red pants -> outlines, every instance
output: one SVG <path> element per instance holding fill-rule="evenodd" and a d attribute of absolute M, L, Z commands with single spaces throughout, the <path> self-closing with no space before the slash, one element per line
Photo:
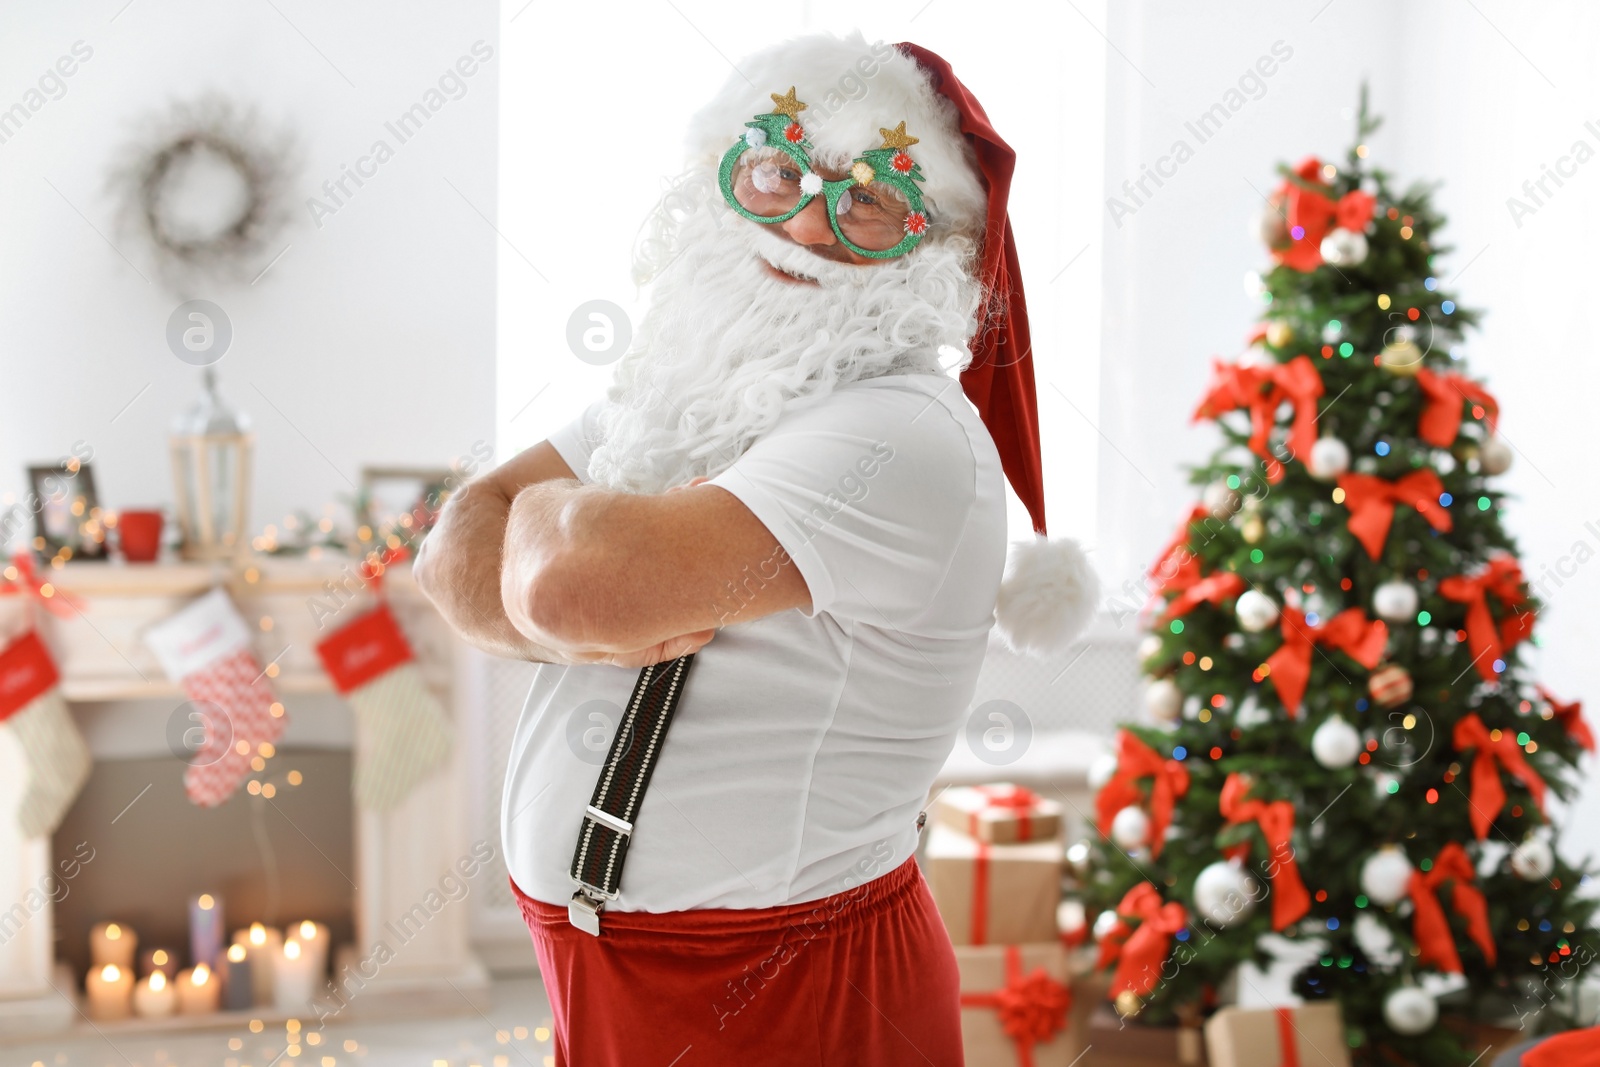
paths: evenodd
<path fill-rule="evenodd" d="M 529 899 L 511 883 L 529 928 L 554 1014 L 556 1067 L 704 1067 L 759 1064 L 765 1067 L 899 1067 L 962 1067 L 958 979 L 951 943 L 914 859 L 897 870 L 851 890 L 802 904 L 759 909 L 709 909 L 673 913 L 603 912 L 598 939 L 569 925 L 566 909 Z"/>

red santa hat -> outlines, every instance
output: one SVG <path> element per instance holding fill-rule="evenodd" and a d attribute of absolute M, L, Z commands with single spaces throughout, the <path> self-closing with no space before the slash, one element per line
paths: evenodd
<path fill-rule="evenodd" d="M 1047 539 L 1038 414 L 1026 304 L 1006 203 L 1017 156 L 995 130 L 981 105 L 941 57 L 913 43 L 868 45 L 859 34 L 842 38 L 820 33 L 792 40 L 745 59 L 723 93 L 694 117 L 690 137 L 690 152 L 712 166 L 726 149 L 728 133 L 767 105 L 766 83 L 797 86 L 799 97 L 809 102 L 805 128 L 818 157 L 838 166 L 877 138 L 878 127 L 903 119 L 919 139 L 915 153 L 926 177 L 923 188 L 930 213 L 942 228 L 971 235 L 981 243 L 975 271 L 987 297 L 978 330 L 968 345 L 974 358 L 961 375 L 962 388 L 991 433 L 1008 480 L 1030 515 L 1037 538 L 1013 544 L 996 609 L 999 634 L 1013 650 L 1042 653 L 1062 650 L 1086 628 L 1099 598 L 1099 582 L 1081 547 L 1071 539 Z"/>

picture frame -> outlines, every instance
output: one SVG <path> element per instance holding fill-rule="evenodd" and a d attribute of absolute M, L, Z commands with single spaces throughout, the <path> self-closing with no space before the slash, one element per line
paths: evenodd
<path fill-rule="evenodd" d="M 404 541 L 413 543 L 433 526 L 452 486 L 453 479 L 450 470 L 441 468 L 363 467 L 356 510 L 360 522 L 371 530 L 375 538 L 380 531 L 396 533 Z M 411 522 L 407 525 L 401 516 L 410 515 Z"/>
<path fill-rule="evenodd" d="M 64 464 L 32 465 L 27 468 L 30 486 L 39 506 L 34 514 L 35 534 L 32 547 L 44 559 L 97 560 L 106 558 L 106 528 L 90 464 L 71 461 Z"/>

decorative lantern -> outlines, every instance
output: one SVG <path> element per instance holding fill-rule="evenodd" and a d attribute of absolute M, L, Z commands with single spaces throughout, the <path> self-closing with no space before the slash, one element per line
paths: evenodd
<path fill-rule="evenodd" d="M 219 395 L 214 367 L 207 366 L 203 371 L 204 392 L 198 403 L 176 421 L 170 442 L 175 478 L 177 517 L 182 536 L 182 556 L 187 559 L 209 560 L 230 559 L 241 553 L 245 542 L 253 435 L 248 432 L 249 420 L 243 413 L 228 407 Z"/>

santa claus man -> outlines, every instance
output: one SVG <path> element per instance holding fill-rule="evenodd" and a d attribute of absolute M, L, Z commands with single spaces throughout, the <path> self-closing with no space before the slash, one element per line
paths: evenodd
<path fill-rule="evenodd" d="M 1074 545 L 1040 540 L 1019 547 L 1004 593 L 1006 475 L 1044 533 L 1036 412 L 1025 308 L 1004 205 L 1014 156 L 946 63 L 924 49 L 821 36 L 791 41 L 750 58 L 692 124 L 690 171 L 662 201 L 640 250 L 641 272 L 655 282 L 648 314 L 608 393 L 560 431 L 454 495 L 416 562 L 420 584 L 463 637 L 494 653 L 542 662 L 515 733 L 503 797 L 504 852 L 555 1015 L 557 1064 L 959 1064 L 958 977 L 949 940 L 914 861 L 921 807 L 965 720 L 997 609 L 1013 647 L 1059 647 L 1081 626 L 1095 598 L 1093 577 Z M 866 85 L 846 102 L 839 85 Z"/>

